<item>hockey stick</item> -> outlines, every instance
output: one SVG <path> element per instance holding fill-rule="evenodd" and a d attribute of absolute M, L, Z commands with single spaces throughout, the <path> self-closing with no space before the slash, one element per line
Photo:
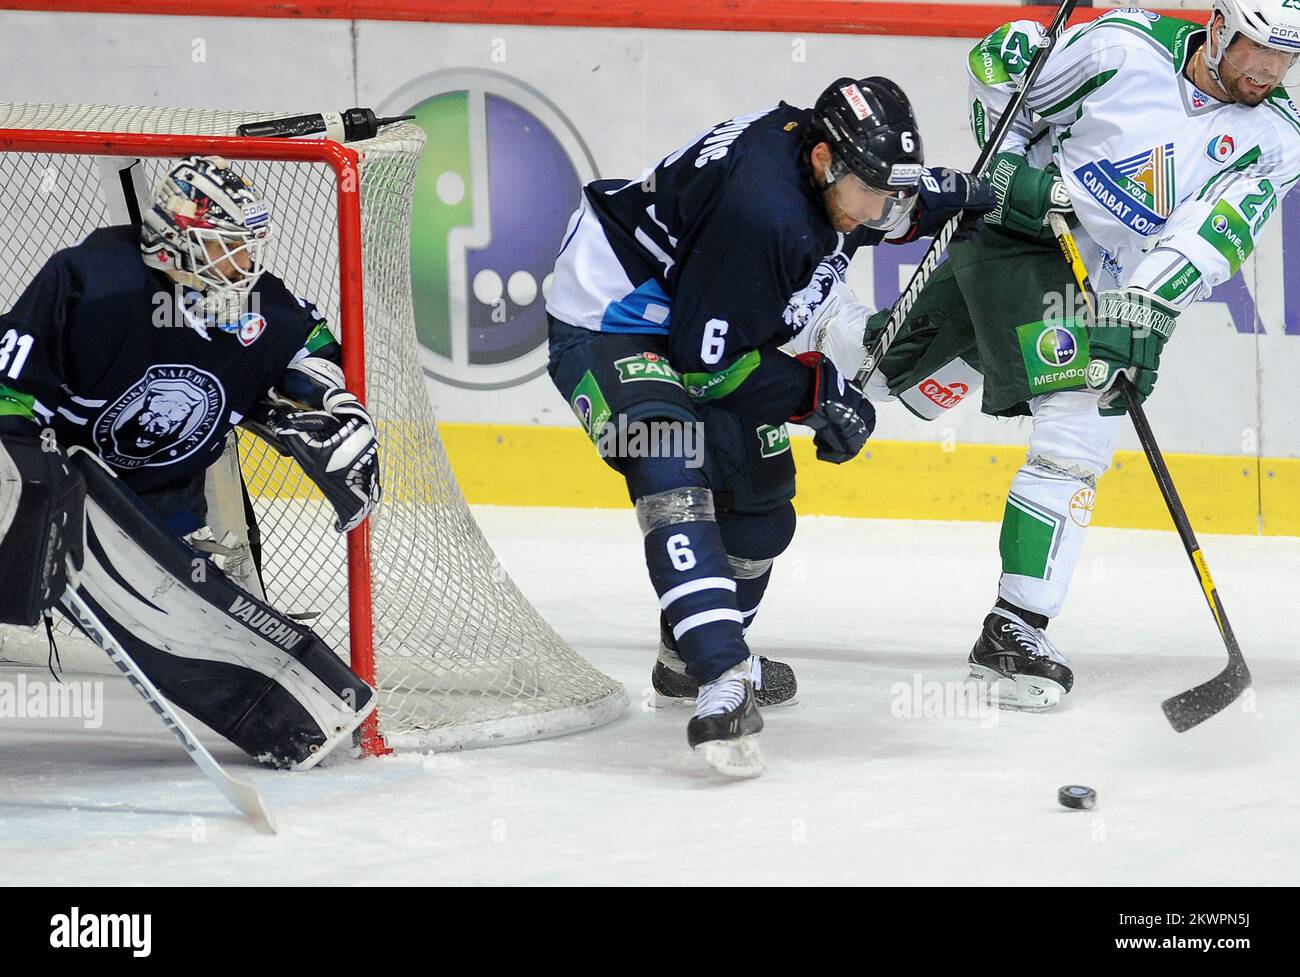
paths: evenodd
<path fill-rule="evenodd" d="M 1192 689 L 1163 701 L 1162 707 L 1167 719 L 1177 732 L 1186 731 L 1221 711 L 1238 698 L 1251 685 L 1251 676 L 1202 552 L 1135 389 L 1128 376 L 1121 373 L 1116 382 L 1167 507 L 1215 620 L 1228 654 L 1228 664 L 1221 673 Z M 1090 318 L 1096 317 L 1095 293 L 1075 242 L 1064 217 L 1058 213 L 1051 213 L 1048 219 L 1086 301 Z"/>
<path fill-rule="evenodd" d="M 901 295 L 893 307 L 881 333 L 873 344 L 855 378 L 856 386 L 863 387 L 875 373 L 924 287 L 942 259 L 962 219 L 961 213 L 948 220 L 934 237 L 930 247 Z M 975 176 L 981 175 L 992 157 L 998 150 L 1013 121 L 1023 106 L 1030 90 L 1060 36 L 1066 21 L 1076 6 L 1077 0 L 1064 0 L 1047 29 L 1046 38 L 1031 59 L 1021 86 L 1008 105 L 981 151 L 971 172 Z"/>
<path fill-rule="evenodd" d="M 99 645 L 181 743 L 199 768 L 236 809 L 274 835 L 277 830 L 256 789 L 229 776 L 203 745 L 197 740 L 147 676 L 100 621 L 73 588 L 69 586 L 62 599 L 61 606 L 91 639 Z"/>

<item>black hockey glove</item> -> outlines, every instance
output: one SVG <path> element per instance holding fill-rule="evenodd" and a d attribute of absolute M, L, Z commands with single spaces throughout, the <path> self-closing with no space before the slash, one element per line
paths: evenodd
<path fill-rule="evenodd" d="M 322 410 L 295 410 L 283 403 L 270 406 L 265 424 L 313 480 L 334 507 L 338 517 L 334 527 L 341 533 L 357 527 L 378 504 L 382 494 L 375 428 L 369 414 L 355 396 L 343 389 L 333 388 L 324 395 Z"/>
<path fill-rule="evenodd" d="M 889 239 L 891 243 L 906 243 L 919 237 L 933 237 L 949 219 L 961 213 L 962 219 L 953 237 L 954 241 L 971 240 L 977 237 L 984 215 L 997 207 L 997 197 L 992 186 L 986 179 L 973 177 L 961 171 L 940 167 L 932 167 L 922 178 L 918 188 L 918 200 L 909 232 L 901 238 Z"/>
<path fill-rule="evenodd" d="M 811 406 L 807 412 L 791 417 L 791 421 L 813 428 L 817 459 L 836 464 L 847 462 L 857 455 L 873 432 L 876 421 L 875 409 L 859 389 L 841 375 L 830 359 L 817 352 L 805 352 L 795 358 L 814 373 Z"/>

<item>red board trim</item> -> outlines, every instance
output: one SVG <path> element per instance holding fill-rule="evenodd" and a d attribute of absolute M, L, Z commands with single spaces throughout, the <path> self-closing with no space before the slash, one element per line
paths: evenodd
<path fill-rule="evenodd" d="M 845 0 L 663 0 L 650 5 L 637 0 L 371 0 L 105 0 L 0 0 L 0 9 L 92 13 L 439 22 L 549 26 L 925 36 L 981 37 L 1005 22 L 1026 17 L 1048 24 L 1055 11 L 1054 7 L 1001 4 L 892 3 Z M 1070 23 L 1094 19 L 1106 10 L 1087 7 L 1076 12 Z M 1200 19 L 1206 11 L 1163 11 L 1169 15 Z"/>

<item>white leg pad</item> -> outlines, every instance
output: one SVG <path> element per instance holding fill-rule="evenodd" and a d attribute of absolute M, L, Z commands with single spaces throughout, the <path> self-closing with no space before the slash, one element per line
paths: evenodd
<path fill-rule="evenodd" d="M 1004 570 L 999 585 L 999 595 L 1007 601 L 1050 618 L 1056 616 L 1062 608 L 1093 512 L 1097 480 L 1109 466 L 1122 417 L 1102 417 L 1097 411 L 1097 395 L 1088 391 L 1065 391 L 1041 396 L 1031 401 L 1034 425 L 1026 463 L 1013 479 L 1004 521 L 1014 519 L 1042 536 L 1042 560 L 1026 559 L 1022 562 L 1035 564 L 1031 569 L 1020 564 L 1008 569 L 1008 556 L 1004 548 Z"/>

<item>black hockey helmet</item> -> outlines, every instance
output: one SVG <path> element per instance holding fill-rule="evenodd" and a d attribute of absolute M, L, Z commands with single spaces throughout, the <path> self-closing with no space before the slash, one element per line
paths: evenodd
<path fill-rule="evenodd" d="M 922 141 L 909 100 L 897 84 L 884 77 L 875 76 L 857 80 L 845 77 L 836 80 L 821 94 L 814 105 L 812 122 L 813 138 L 828 143 L 834 160 L 870 187 L 889 193 L 915 194 L 924 162 Z"/>

